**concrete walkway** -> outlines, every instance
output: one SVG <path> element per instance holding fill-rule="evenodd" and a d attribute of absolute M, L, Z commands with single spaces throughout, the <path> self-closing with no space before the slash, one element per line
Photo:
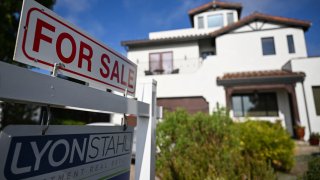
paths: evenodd
<path fill-rule="evenodd" d="M 295 165 L 289 173 L 278 173 L 278 179 L 281 180 L 291 180 L 298 179 L 298 177 L 302 177 L 304 173 L 308 170 L 308 163 L 313 157 L 313 155 L 318 154 L 319 157 L 320 155 L 320 147 L 318 146 L 310 146 L 308 142 L 302 141 L 295 141 L 296 146 L 295 151 Z"/>

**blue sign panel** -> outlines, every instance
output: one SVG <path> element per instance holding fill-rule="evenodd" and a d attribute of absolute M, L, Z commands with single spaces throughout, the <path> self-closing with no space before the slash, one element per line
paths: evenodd
<path fill-rule="evenodd" d="M 46 135 L 41 135 L 41 126 L 20 126 L 9 126 L 0 134 L 0 146 L 3 153 L 0 158 L 0 169 L 1 167 L 0 179 L 58 179 L 129 179 L 130 173 L 131 152 L 132 144 L 132 127 L 124 131 L 122 127 L 108 126 L 109 127 L 95 126 L 50 126 Z"/>

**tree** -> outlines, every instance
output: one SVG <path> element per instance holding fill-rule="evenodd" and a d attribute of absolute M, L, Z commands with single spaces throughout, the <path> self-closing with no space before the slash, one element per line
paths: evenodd
<path fill-rule="evenodd" d="M 22 7 L 22 0 L 1 0 L 0 3 L 0 57 L 0 61 L 4 61 L 7 62 L 12 63 L 12 60 L 15 44 L 19 22 L 21 9 Z M 51 9 L 53 6 L 55 2 L 55 0 L 37 0 L 43 5 Z"/>
<path fill-rule="evenodd" d="M 0 60 L 8 63 L 17 64 L 21 66 L 26 66 L 13 61 L 12 59 L 14 51 L 19 22 L 22 5 L 23 0 L 1 0 L 0 3 Z M 31 119 L 33 118 L 34 110 L 38 108 L 33 105 L 29 105 L 10 103 L 6 102 L 4 103 L 0 103 L 0 107 L 2 115 L 0 121 L 2 125 L 0 128 L 4 128 L 7 124 L 16 123 L 21 123 L 25 124 L 28 123 L 32 123 Z M 43 5 L 51 9 L 56 1 L 54 0 L 37 0 Z"/>

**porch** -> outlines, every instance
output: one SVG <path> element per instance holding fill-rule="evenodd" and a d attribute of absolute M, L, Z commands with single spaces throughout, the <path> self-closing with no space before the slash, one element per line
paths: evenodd
<path fill-rule="evenodd" d="M 226 105 L 234 119 L 241 121 L 249 117 L 260 120 L 267 120 L 272 122 L 281 121 L 282 125 L 286 128 L 291 135 L 295 136 L 293 128 L 300 123 L 299 113 L 297 103 L 295 88 L 296 83 L 304 81 L 305 74 L 301 73 L 279 70 L 270 70 L 268 71 L 254 71 L 231 73 L 227 73 L 222 76 L 217 78 L 217 84 L 225 88 L 226 98 Z"/>

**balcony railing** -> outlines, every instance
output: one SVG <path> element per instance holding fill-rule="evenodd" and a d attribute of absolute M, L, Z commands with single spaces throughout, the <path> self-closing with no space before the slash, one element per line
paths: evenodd
<path fill-rule="evenodd" d="M 156 75 L 174 74 L 178 74 L 191 73 L 195 72 L 201 67 L 203 59 L 201 58 L 189 58 L 187 59 L 175 59 L 172 61 L 173 67 L 163 65 L 162 68 L 156 69 L 155 68 L 151 69 L 150 70 L 150 66 L 149 62 L 138 62 L 137 64 L 140 75 L 147 75 L 145 76 Z"/>
<path fill-rule="evenodd" d="M 179 69 L 174 69 L 168 72 L 167 72 L 163 69 L 157 69 L 152 71 L 148 70 L 144 71 L 144 72 L 146 76 L 150 75 L 154 75 L 169 74 L 177 74 L 179 73 Z"/>

